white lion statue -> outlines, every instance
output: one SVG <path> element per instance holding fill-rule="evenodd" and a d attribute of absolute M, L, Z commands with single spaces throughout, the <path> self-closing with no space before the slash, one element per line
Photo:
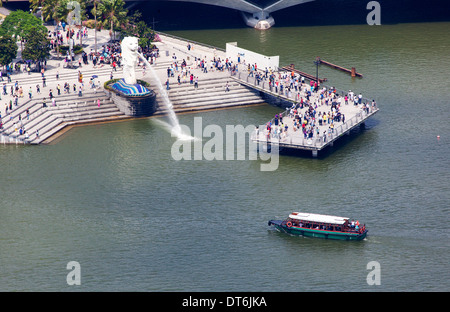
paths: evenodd
<path fill-rule="evenodd" d="M 136 79 L 135 68 L 138 58 L 138 37 L 125 37 L 121 43 L 121 47 L 122 59 L 124 79 L 127 84 L 135 84 L 137 83 Z"/>

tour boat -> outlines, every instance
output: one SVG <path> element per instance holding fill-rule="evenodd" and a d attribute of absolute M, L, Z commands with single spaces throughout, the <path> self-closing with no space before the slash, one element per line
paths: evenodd
<path fill-rule="evenodd" d="M 271 226 L 272 225 L 280 231 L 283 232 L 295 235 L 301 235 L 307 237 L 315 237 L 328 239 L 345 240 L 363 240 L 366 236 L 368 231 L 364 225 L 360 225 L 358 220 L 349 221 L 349 218 L 336 216 L 297 212 L 292 212 L 286 220 L 270 220 L 267 225 Z"/>

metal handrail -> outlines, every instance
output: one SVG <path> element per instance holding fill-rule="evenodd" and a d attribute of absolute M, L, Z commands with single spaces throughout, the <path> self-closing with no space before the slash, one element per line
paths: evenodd
<path fill-rule="evenodd" d="M 352 117 L 348 119 L 342 124 L 332 130 L 332 132 L 324 134 L 318 136 L 313 134 L 313 138 L 301 138 L 301 143 L 295 143 L 299 141 L 290 134 L 287 134 L 286 138 L 281 139 L 277 138 L 277 143 L 284 143 L 281 141 L 289 141 L 290 146 L 291 145 L 314 147 L 319 147 L 327 144 L 350 129 L 355 124 L 364 119 L 363 116 L 368 116 L 378 111 L 378 107 L 373 107 L 369 105 L 369 110 L 368 114 L 365 110 L 362 110 Z M 291 98 L 287 96 L 276 93 L 269 89 L 266 89 L 264 80 L 261 84 L 257 84 L 256 77 L 251 77 L 254 78 L 253 84 L 258 87 L 264 90 L 293 102 L 298 103 L 294 96 L 301 91 L 293 92 Z M 248 84 L 252 84 L 249 80 L 248 74 L 245 81 L 241 77 L 241 72 L 238 72 L 237 79 Z M 284 116 L 288 114 L 288 107 L 286 110 L 278 114 L 284 117 Z M 273 124 L 275 118 L 273 118 L 261 126 L 265 126 L 270 123 Z M 267 136 L 266 129 L 263 130 L 267 142 L 273 143 L 271 139 L 267 140 Z M 259 141 L 259 137 L 257 138 L 252 134 L 252 139 Z M 346 93 L 339 89 L 344 95 Z M 369 104 L 369 102 L 365 103 Z"/>
<path fill-rule="evenodd" d="M 203 43 L 197 42 L 198 41 L 189 40 L 170 34 L 158 31 L 154 31 L 159 35 L 162 35 L 185 42 L 188 41 L 189 43 L 193 43 L 197 45 L 209 48 L 212 48 L 223 52 L 227 52 L 226 51 L 225 49 Z"/>

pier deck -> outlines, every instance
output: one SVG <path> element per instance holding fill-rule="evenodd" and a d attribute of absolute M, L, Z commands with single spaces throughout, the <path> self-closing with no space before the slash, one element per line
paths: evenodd
<path fill-rule="evenodd" d="M 301 84 L 297 91 L 284 88 L 282 92 L 269 84 L 268 80 L 259 80 L 250 76 L 245 72 L 239 71 L 231 78 L 266 95 L 266 96 L 284 103 L 287 109 L 276 116 L 282 117 L 282 123 L 276 124 L 275 117 L 257 128 L 250 138 L 256 143 L 266 145 L 276 145 L 281 148 L 312 151 L 312 156 L 317 157 L 319 152 L 328 146 L 333 146 L 334 142 L 352 130 L 365 123 L 367 119 L 377 113 L 379 109 L 375 103 L 361 96 L 361 100 L 356 103 L 348 98 L 348 104 L 345 104 L 345 96 L 347 92 L 336 90 L 322 85 L 317 92 L 313 91 L 308 83 Z M 309 105 L 313 107 L 315 112 L 315 121 L 312 125 L 310 120 L 305 128 L 311 125 L 310 132 L 305 135 L 302 124 L 306 112 L 310 109 Z M 332 117 L 335 110 L 332 105 L 339 106 L 339 111 L 345 119 L 335 120 L 327 118 L 325 122 L 319 123 L 319 116 L 328 115 Z M 294 127 L 296 116 L 301 117 L 299 127 Z M 275 127 L 283 127 L 282 131 L 275 131 Z M 298 106 L 297 111 L 291 110 L 292 106 Z M 334 98 L 327 96 L 333 90 Z M 271 125 L 271 132 L 266 128 Z M 354 93 L 353 98 L 360 96 Z M 328 103 L 324 100 L 328 98 Z M 304 105 L 300 104 L 302 100 Z M 287 125 L 287 131 L 284 130 Z M 322 99 L 321 93 L 324 95 Z"/>
<path fill-rule="evenodd" d="M 356 72 L 356 70 L 353 66 L 352 69 L 348 69 L 338 65 L 323 60 L 318 57 L 317 58 L 316 62 L 317 61 L 320 63 L 318 64 L 323 64 L 335 69 L 351 74 L 352 77 L 358 77 L 362 78 L 364 76 L 360 73 Z"/>

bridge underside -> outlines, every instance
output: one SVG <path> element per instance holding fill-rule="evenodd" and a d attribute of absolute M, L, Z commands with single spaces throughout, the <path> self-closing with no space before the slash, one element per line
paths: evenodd
<path fill-rule="evenodd" d="M 188 2 L 199 3 L 223 7 L 237 10 L 241 12 L 245 22 L 248 26 L 263 30 L 271 27 L 276 23 L 270 13 L 290 7 L 313 1 L 315 0 L 268 0 L 264 1 L 263 5 L 258 5 L 256 0 L 251 1 L 243 0 L 165 0 L 167 1 Z M 139 1 L 153 1 L 151 0 L 137 0 Z M 137 1 L 135 0 L 128 0 L 131 1 Z"/>
<path fill-rule="evenodd" d="M 273 12 L 308 2 L 315 1 L 313 0 L 124 0 L 128 2 L 173 1 L 180 2 L 185 2 L 198 3 L 223 7 L 240 11 L 245 22 L 248 26 L 263 30 L 272 27 L 276 22 L 270 14 Z M 10 2 L 28 2 L 28 0 L 7 0 Z"/>

